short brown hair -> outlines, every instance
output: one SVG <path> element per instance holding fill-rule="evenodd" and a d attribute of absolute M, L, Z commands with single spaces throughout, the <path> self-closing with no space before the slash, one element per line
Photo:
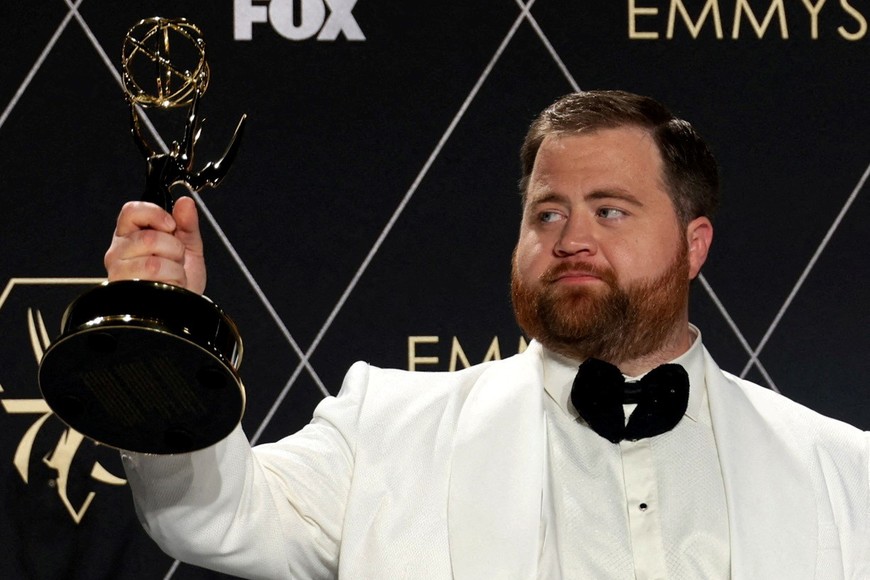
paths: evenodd
<path fill-rule="evenodd" d="M 649 130 L 657 145 L 663 161 L 663 179 L 680 221 L 684 226 L 697 217 L 702 216 L 712 217 L 719 203 L 719 187 L 718 166 L 708 146 L 688 122 L 675 117 L 667 108 L 652 98 L 621 91 L 590 91 L 573 93 L 562 97 L 541 113 L 532 123 L 521 148 L 522 177 L 519 185 L 524 203 L 530 177 L 540 145 L 548 135 L 573 134 L 601 129 L 634 126 Z"/>

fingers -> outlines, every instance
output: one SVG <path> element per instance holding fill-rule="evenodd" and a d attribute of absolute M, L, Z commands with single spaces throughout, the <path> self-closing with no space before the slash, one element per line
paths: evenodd
<path fill-rule="evenodd" d="M 122 208 L 117 221 L 115 233 L 116 236 L 123 237 L 140 230 L 149 229 L 169 233 L 175 232 L 176 224 L 172 216 L 160 207 L 152 203 L 134 201 L 126 203 Z"/>
<path fill-rule="evenodd" d="M 197 225 L 191 223 L 196 221 L 195 207 L 181 211 L 187 229 L 182 236 L 178 235 L 178 225 L 175 218 L 156 205 L 140 202 L 132 202 L 125 205 L 120 212 L 113 240 L 104 260 L 109 280 L 137 279 L 164 282 L 184 287 L 188 287 L 188 277 L 185 269 L 186 247 L 182 237 L 186 237 L 197 240 L 199 260 L 201 262 L 202 247 Z M 189 205 L 182 202 L 182 207 Z"/>
<path fill-rule="evenodd" d="M 125 280 L 142 280 L 160 282 L 186 288 L 188 284 L 185 270 L 182 265 L 177 262 L 153 256 L 131 259 L 114 262 L 107 266 L 108 281 Z"/>

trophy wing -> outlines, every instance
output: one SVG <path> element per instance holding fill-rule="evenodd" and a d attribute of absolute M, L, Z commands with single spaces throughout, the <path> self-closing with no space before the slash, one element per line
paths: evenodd
<path fill-rule="evenodd" d="M 218 160 L 213 162 L 209 162 L 198 172 L 194 175 L 191 175 L 188 183 L 193 190 L 198 192 L 206 186 L 212 187 L 216 187 L 219 183 L 226 175 L 236 156 L 239 148 L 246 123 L 246 115 L 242 115 L 231 140 L 227 148 L 222 157 Z"/>

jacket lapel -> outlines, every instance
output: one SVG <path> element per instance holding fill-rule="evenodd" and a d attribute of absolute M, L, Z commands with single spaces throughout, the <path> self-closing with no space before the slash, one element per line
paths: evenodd
<path fill-rule="evenodd" d="M 807 470 L 787 440 L 789 429 L 778 427 L 779 416 L 774 412 L 762 413 L 736 381 L 722 373 L 705 349 L 705 370 L 712 423 L 722 470 L 729 515 L 732 575 L 735 580 L 762 578 L 787 578 L 794 580 L 814 578 L 817 553 L 818 519 L 814 496 Z"/>
<path fill-rule="evenodd" d="M 452 567 L 456 580 L 478 580 L 482 578 L 527 579 L 535 577 L 538 564 L 544 463 L 546 450 L 546 434 L 542 399 L 543 387 L 540 346 L 533 342 L 524 353 L 494 365 L 482 375 L 471 389 L 459 417 L 451 465 L 447 516 Z"/>

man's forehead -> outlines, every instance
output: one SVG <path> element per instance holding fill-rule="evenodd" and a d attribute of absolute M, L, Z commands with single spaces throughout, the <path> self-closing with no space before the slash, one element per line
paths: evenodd
<path fill-rule="evenodd" d="M 536 159 L 540 156 L 542 150 L 556 151 L 579 150 L 592 147 L 622 149 L 629 145 L 642 150 L 655 152 L 659 156 L 659 149 L 650 129 L 636 125 L 618 125 L 611 127 L 604 127 L 586 128 L 578 130 L 553 132 L 545 136 L 541 142 Z"/>
<path fill-rule="evenodd" d="M 639 171 L 648 175 L 652 170 L 660 177 L 663 164 L 659 149 L 651 134 L 645 129 L 633 127 L 621 127 L 610 129 L 604 129 L 591 133 L 572 133 L 548 135 L 542 142 L 536 156 L 530 177 L 534 180 L 546 182 L 562 174 L 589 175 L 606 175 L 611 172 L 617 176 Z"/>
<path fill-rule="evenodd" d="M 635 205 L 642 205 L 660 194 L 672 202 L 664 176 L 664 164 L 657 144 L 649 129 L 632 125 L 627 125 L 591 131 L 554 133 L 546 136 L 540 146 L 524 197 L 525 207 L 547 202 L 568 203 L 580 193 L 584 199 L 621 198 Z"/>

